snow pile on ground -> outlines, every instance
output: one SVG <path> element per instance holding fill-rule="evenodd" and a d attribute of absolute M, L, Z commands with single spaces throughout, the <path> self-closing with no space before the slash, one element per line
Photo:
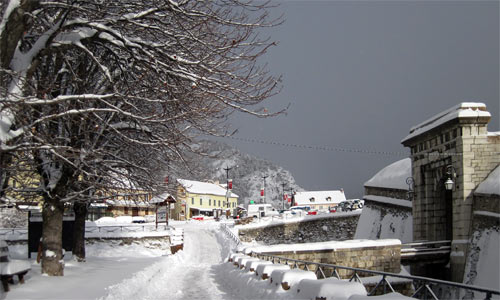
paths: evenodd
<path fill-rule="evenodd" d="M 413 225 L 411 212 L 397 211 L 390 211 L 383 213 L 381 209 L 370 205 L 365 205 L 364 207 L 357 226 L 354 238 L 357 239 L 386 239 L 390 238 L 395 239 L 399 239 L 403 243 L 407 243 L 413 241 Z"/>

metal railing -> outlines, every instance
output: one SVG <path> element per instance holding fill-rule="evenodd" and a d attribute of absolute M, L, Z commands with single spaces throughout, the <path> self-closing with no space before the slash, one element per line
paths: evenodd
<path fill-rule="evenodd" d="M 0 237 L 3 237 L 9 235 L 26 235 L 27 237 L 28 231 L 27 229 L 17 228 L 0 228 Z"/>
<path fill-rule="evenodd" d="M 412 283 L 415 291 L 410 297 L 416 297 L 420 299 L 432 299 L 439 300 L 439 299 L 432 287 L 446 287 L 450 290 L 464 290 L 468 292 L 477 292 L 484 293 L 486 300 L 491 299 L 492 295 L 500 295 L 500 291 L 491 289 L 447 281 L 417 276 L 398 274 L 386 272 L 334 265 L 333 264 L 319 263 L 294 259 L 266 254 L 258 253 L 253 253 L 250 255 L 276 263 L 283 263 L 288 265 L 292 268 L 296 268 L 310 271 L 313 265 L 318 279 L 333 277 L 340 279 L 339 270 L 345 270 L 353 272 L 348 281 L 356 281 L 363 283 L 359 274 L 363 276 L 368 274 L 382 277 L 371 291 L 367 295 L 374 295 L 380 286 L 383 290 L 383 294 L 390 292 L 396 292 L 388 278 L 396 278 L 405 280 Z"/>
<path fill-rule="evenodd" d="M 241 242 L 238 236 L 237 236 L 230 230 L 226 224 L 220 224 L 220 226 L 225 233 L 233 240 L 235 241 L 236 245 L 239 245 Z"/>
<path fill-rule="evenodd" d="M 126 225 L 92 226 L 85 226 L 85 233 L 90 235 L 100 233 L 112 233 L 121 232 L 125 233 L 132 232 L 155 232 L 166 231 L 169 227 L 166 225 L 160 225 L 156 228 L 155 224 L 153 222 L 152 224 L 136 225 Z M 9 239 L 15 237 L 20 240 L 28 240 L 28 229 L 20 228 L 0 228 L 0 239 Z"/>

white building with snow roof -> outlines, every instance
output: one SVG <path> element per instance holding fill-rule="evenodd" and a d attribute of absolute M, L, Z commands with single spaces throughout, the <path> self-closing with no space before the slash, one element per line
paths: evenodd
<path fill-rule="evenodd" d="M 341 202 L 346 200 L 345 194 L 343 190 L 331 190 L 329 191 L 314 191 L 296 192 L 293 197 L 294 198 L 294 202 L 293 206 L 309 206 L 312 210 L 325 211 L 329 211 L 329 209 L 337 206 Z"/>
<path fill-rule="evenodd" d="M 194 216 L 205 216 L 216 217 L 222 214 L 229 216 L 234 216 L 238 202 L 238 195 L 232 193 L 232 191 L 216 183 L 205 182 L 182 179 L 177 179 L 177 192 L 175 208 L 173 215 L 174 219 L 179 220 L 186 220 L 190 219 Z"/>

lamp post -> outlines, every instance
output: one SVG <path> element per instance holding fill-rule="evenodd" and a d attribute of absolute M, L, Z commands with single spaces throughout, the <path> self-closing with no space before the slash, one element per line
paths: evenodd
<path fill-rule="evenodd" d="M 451 165 L 447 165 L 449 166 L 446 166 L 446 174 L 448 175 L 448 179 L 444 183 L 446 190 L 452 190 L 454 186 L 454 183 L 453 178 L 457 177 L 455 168 Z"/>
<path fill-rule="evenodd" d="M 414 184 L 414 178 L 412 177 L 408 177 L 406 180 L 406 182 L 408 186 L 407 199 L 411 201 L 413 201 L 414 197 L 415 197 Z"/>
<path fill-rule="evenodd" d="M 226 172 L 226 206 L 229 210 L 230 207 L 229 202 L 229 184 L 230 186 L 229 178 L 228 173 L 229 175 L 229 170 L 233 169 L 231 167 L 230 169 L 227 165 L 224 169 Z M 232 185 L 232 181 L 231 184 Z M 232 186 L 230 187 L 232 188 Z"/>
<path fill-rule="evenodd" d="M 282 183 L 282 210 L 286 209 L 285 208 L 285 196 L 284 189 L 286 185 L 286 183 Z"/>
<path fill-rule="evenodd" d="M 263 183 L 264 184 L 263 189 L 263 203 L 266 203 L 265 199 L 266 197 L 265 189 L 266 187 L 266 179 L 268 176 L 269 175 L 265 175 L 261 177 L 263 178 Z"/>

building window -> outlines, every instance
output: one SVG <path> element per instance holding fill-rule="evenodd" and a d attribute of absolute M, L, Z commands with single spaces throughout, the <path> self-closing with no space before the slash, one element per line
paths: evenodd
<path fill-rule="evenodd" d="M 128 212 L 128 207 L 124 207 L 124 214 L 126 214 L 127 216 Z"/>
<path fill-rule="evenodd" d="M 220 200 L 218 200 L 218 205 L 220 208 L 221 205 Z"/>
<path fill-rule="evenodd" d="M 211 206 L 212 204 L 211 203 L 211 199 L 209 199 L 208 205 Z"/>
<path fill-rule="evenodd" d="M 190 200 L 192 200 L 191 203 L 193 206 L 194 204 L 194 197 Z"/>
<path fill-rule="evenodd" d="M 200 198 L 200 205 L 204 205 L 202 203 L 204 202 L 202 200 L 204 199 Z"/>
<path fill-rule="evenodd" d="M 312 202 L 315 202 L 315 198 L 313 197 L 309 199 L 311 203 Z"/>

